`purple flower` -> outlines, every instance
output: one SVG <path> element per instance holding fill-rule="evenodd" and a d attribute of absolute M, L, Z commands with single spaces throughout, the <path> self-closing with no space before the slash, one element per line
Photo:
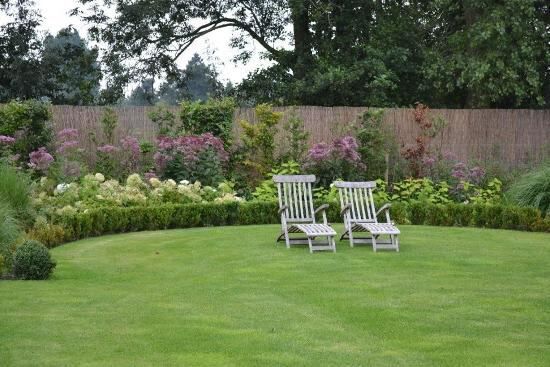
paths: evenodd
<path fill-rule="evenodd" d="M 422 162 L 426 167 L 431 168 L 433 167 L 436 161 L 435 157 L 425 156 L 422 161 Z"/>
<path fill-rule="evenodd" d="M 62 154 L 66 152 L 68 150 L 70 150 L 74 148 L 77 148 L 79 144 L 79 142 L 75 140 L 70 140 L 68 141 L 63 141 L 56 151 L 57 153 Z"/>
<path fill-rule="evenodd" d="M 16 139 L 12 137 L 3 135 L 0 135 L 0 144 L 10 145 L 14 143 Z"/>
<path fill-rule="evenodd" d="M 331 147 L 327 144 L 322 142 L 323 143 L 318 143 L 313 146 L 308 152 L 308 153 L 307 157 L 312 160 L 317 161 L 323 160 L 328 158 L 332 151 Z"/>
<path fill-rule="evenodd" d="M 97 150 L 102 153 L 109 154 L 111 154 L 116 152 L 120 149 L 112 145 L 107 145 L 109 144 L 97 147 Z"/>
<path fill-rule="evenodd" d="M 139 156 L 140 152 L 140 147 L 139 142 L 137 138 L 130 136 L 128 136 L 121 139 L 120 142 L 123 148 L 124 149 L 129 150 L 132 154 L 133 157 L 136 158 Z"/>
<path fill-rule="evenodd" d="M 52 155 L 48 153 L 45 147 L 41 147 L 36 151 L 31 152 L 29 155 L 30 160 L 29 167 L 41 171 L 46 171 L 52 163 L 53 163 L 54 159 Z"/>
<path fill-rule="evenodd" d="M 57 133 L 57 135 L 58 139 L 63 141 L 74 140 L 78 139 L 78 130 L 73 128 L 65 128 Z"/>

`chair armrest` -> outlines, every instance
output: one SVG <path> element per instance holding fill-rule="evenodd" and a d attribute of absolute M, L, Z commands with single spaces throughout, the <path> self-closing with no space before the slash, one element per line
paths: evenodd
<path fill-rule="evenodd" d="M 283 205 L 278 211 L 279 216 L 283 211 L 284 211 L 289 208 L 288 207 L 287 205 Z"/>
<path fill-rule="evenodd" d="M 329 208 L 329 205 L 328 204 L 324 204 L 322 205 L 316 209 L 315 208 L 314 214 L 317 214 L 319 212 L 324 211 Z"/>
<path fill-rule="evenodd" d="M 345 205 L 341 210 L 340 215 L 344 215 L 343 214 L 351 209 L 351 203 L 350 205 L 349 203 Z"/>
<path fill-rule="evenodd" d="M 389 211 L 390 206 L 391 208 L 391 203 L 387 203 L 381 207 L 376 213 L 376 217 L 377 216 L 384 210 Z"/>

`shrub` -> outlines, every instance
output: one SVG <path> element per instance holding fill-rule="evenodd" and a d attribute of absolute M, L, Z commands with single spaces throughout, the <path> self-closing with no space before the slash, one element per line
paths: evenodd
<path fill-rule="evenodd" d="M 52 248 L 57 246 L 65 242 L 65 232 L 63 227 L 59 225 L 48 223 L 44 217 L 39 217 L 32 228 L 28 231 L 26 236 L 28 239 L 37 241 L 43 244 L 48 248 Z"/>
<path fill-rule="evenodd" d="M 183 133 L 198 135 L 206 133 L 210 133 L 220 138 L 223 142 L 226 149 L 231 145 L 231 137 L 233 121 L 233 114 L 235 107 L 235 102 L 229 98 L 224 99 L 210 99 L 205 102 L 194 102 L 184 101 L 181 105 L 180 117 L 182 122 Z"/>
<path fill-rule="evenodd" d="M 386 181 L 389 181 L 389 172 L 390 166 L 398 166 L 397 142 L 392 131 L 383 125 L 384 109 L 369 109 L 359 117 L 359 124 L 357 133 L 358 151 L 361 156 L 362 161 L 367 167 L 368 176 L 372 178 L 377 177 L 384 177 Z M 395 176 L 396 172 L 392 175 Z"/>
<path fill-rule="evenodd" d="M 415 139 L 415 144 L 406 146 L 401 153 L 403 157 L 408 163 L 410 174 L 415 178 L 423 177 L 425 174 L 424 166 L 425 160 L 435 154 L 430 154 L 429 146 L 432 139 L 438 135 L 446 125 L 446 121 L 440 116 L 433 117 L 429 108 L 421 103 L 417 103 L 413 115 L 414 120 L 421 130 L 421 134 Z"/>
<path fill-rule="evenodd" d="M 282 161 L 290 161 L 301 162 L 308 147 L 307 143 L 309 134 L 304 128 L 304 121 L 298 116 L 295 108 L 291 108 L 287 122 L 283 125 L 285 134 L 281 140 L 280 147 L 280 155 L 279 159 Z"/>
<path fill-rule="evenodd" d="M 537 208 L 546 215 L 550 215 L 550 164 L 547 163 L 541 167 L 520 177 L 515 183 L 513 183 L 506 196 L 514 203 L 521 206 L 525 206 Z"/>
<path fill-rule="evenodd" d="M 280 219 L 278 213 L 278 203 L 274 201 L 263 202 L 262 201 L 248 202 L 204 203 L 177 205 L 172 204 L 155 206 L 126 208 L 120 207 L 110 207 L 91 209 L 81 213 L 62 213 L 54 217 L 54 223 L 64 227 L 66 241 L 112 233 L 119 233 L 135 231 L 208 226 L 264 224 L 278 224 Z M 524 230 L 550 231 L 550 220 L 543 220 L 538 210 L 530 208 L 511 207 L 496 205 L 434 204 L 413 202 L 413 203 L 394 203 L 391 208 L 391 219 L 398 224 L 408 224 L 454 226 L 470 226 Z M 339 203 L 331 201 L 327 213 L 328 220 L 333 223 L 341 221 Z M 315 207 L 319 206 L 322 202 L 316 202 Z M 386 218 L 379 218 L 381 222 Z"/>
<path fill-rule="evenodd" d="M 118 117 L 114 109 L 110 107 L 106 107 L 100 120 L 101 124 L 103 133 L 105 139 L 107 143 L 112 144 L 114 143 L 114 133 L 118 124 Z"/>
<path fill-rule="evenodd" d="M 176 134 L 175 128 L 176 130 L 175 114 L 171 112 L 168 105 L 164 103 L 158 103 L 153 110 L 149 112 L 148 116 L 151 120 L 157 127 L 158 131 L 158 135 L 165 136 L 171 136 Z"/>
<path fill-rule="evenodd" d="M 20 279 L 27 280 L 40 280 L 47 279 L 53 271 L 56 265 L 55 261 L 52 260 L 48 250 L 44 245 L 37 241 L 31 240 L 27 240 L 16 249 L 13 260 L 13 271 L 15 276 Z"/>
<path fill-rule="evenodd" d="M 350 136 L 336 139 L 330 144 L 320 143 L 311 148 L 308 153 L 303 167 L 305 171 L 316 175 L 319 181 L 320 186 L 325 187 L 329 187 L 331 183 L 338 179 L 350 180 L 359 179 L 362 177 L 365 167 L 357 150 L 358 146 L 356 139 Z"/>
<path fill-rule="evenodd" d="M 34 100 L 29 100 L 25 101 L 13 101 L 7 104 L 0 106 L 0 135 L 14 137 L 15 141 L 13 142 L 12 153 L 18 155 L 21 160 L 26 160 L 30 153 L 41 147 L 47 147 L 50 143 L 53 136 L 53 132 L 49 121 L 51 117 L 48 104 Z"/>
<path fill-rule="evenodd" d="M 240 124 L 243 130 L 243 134 L 242 138 L 244 159 L 242 163 L 248 172 L 249 179 L 253 184 L 266 175 L 272 168 L 275 162 L 275 136 L 277 131 L 277 127 L 282 117 L 282 113 L 274 112 L 271 105 L 267 104 L 261 104 L 256 107 L 255 112 L 258 120 L 255 125 L 246 121 L 241 121 Z"/>
<path fill-rule="evenodd" d="M 221 139 L 214 136 L 210 133 L 206 133 L 201 135 L 191 135 L 174 138 L 170 137 L 158 137 L 158 150 L 155 154 L 155 159 L 157 171 L 161 173 L 163 177 L 178 180 L 199 181 L 204 184 L 209 185 L 216 185 L 223 180 L 223 167 L 228 160 L 228 154 L 225 150 Z"/>

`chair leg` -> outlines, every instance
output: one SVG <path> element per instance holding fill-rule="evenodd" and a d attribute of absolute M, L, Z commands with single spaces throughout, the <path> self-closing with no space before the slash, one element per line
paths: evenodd
<path fill-rule="evenodd" d="M 353 233 L 350 227 L 349 231 L 349 235 L 348 235 L 350 243 L 350 247 L 354 248 L 352 247 L 354 247 L 353 238 Z"/>
<path fill-rule="evenodd" d="M 372 241 L 373 251 L 375 252 L 377 251 L 376 244 L 376 236 L 373 235 L 372 237 Z"/>
<path fill-rule="evenodd" d="M 313 253 L 313 246 L 312 241 L 310 237 L 308 237 L 308 241 L 310 252 L 311 253 Z"/>
<path fill-rule="evenodd" d="M 396 252 L 399 252 L 399 236 L 397 235 L 395 235 L 395 242 Z"/>
<path fill-rule="evenodd" d="M 333 253 L 337 252 L 336 251 L 336 245 L 334 237 L 331 237 L 332 243 Z"/>
<path fill-rule="evenodd" d="M 285 228 L 285 233 L 284 231 L 285 236 L 285 240 L 287 249 L 291 248 L 290 247 L 289 237 L 288 230 L 289 229 Z"/>

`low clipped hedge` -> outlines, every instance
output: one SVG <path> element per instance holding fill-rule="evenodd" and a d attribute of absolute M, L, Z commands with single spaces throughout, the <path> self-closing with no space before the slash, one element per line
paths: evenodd
<path fill-rule="evenodd" d="M 230 203 L 216 203 L 154 206 L 150 207 L 114 207 L 91 209 L 84 213 L 58 216 L 52 219 L 54 223 L 64 228 L 64 242 L 100 235 L 148 230 L 233 225 L 269 224 L 279 223 L 278 207 L 276 202 L 250 202 L 240 203 L 232 202 Z M 550 218 L 544 219 L 537 209 L 498 205 L 478 205 L 452 204 L 440 205 L 421 203 L 393 203 L 391 210 L 392 220 L 399 224 L 431 225 L 438 226 L 470 226 L 492 228 L 550 232 Z M 341 222 L 338 203 L 331 203 L 327 214 L 330 222 Z"/>

